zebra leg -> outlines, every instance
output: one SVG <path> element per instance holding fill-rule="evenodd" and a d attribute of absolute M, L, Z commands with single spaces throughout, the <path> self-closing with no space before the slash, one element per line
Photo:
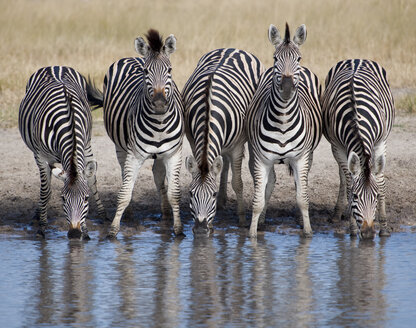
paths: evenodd
<path fill-rule="evenodd" d="M 119 163 L 121 170 L 121 176 L 123 180 L 124 172 L 124 167 L 127 155 L 127 152 L 121 148 L 120 148 L 116 146 L 116 153 L 117 159 Z"/>
<path fill-rule="evenodd" d="M 130 152 L 128 152 L 125 163 L 123 171 L 123 181 L 122 186 L 118 194 L 117 207 L 116 213 L 111 225 L 109 234 L 108 234 L 107 238 L 111 239 L 115 239 L 117 234 L 119 231 L 121 218 L 126 208 L 130 203 L 134 184 L 137 178 L 138 172 L 143 163 L 145 159 L 143 158 L 138 158 Z"/>
<path fill-rule="evenodd" d="M 303 235 L 306 237 L 311 237 L 313 232 L 310 224 L 309 213 L 309 199 L 307 190 L 308 188 L 308 174 L 309 170 L 308 165 L 309 161 L 308 154 L 291 163 L 291 166 L 295 180 L 296 190 L 296 196 L 297 204 L 300 210 L 303 222 Z"/>
<path fill-rule="evenodd" d="M 378 201 L 378 207 L 379 217 L 380 229 L 379 236 L 382 237 L 386 237 L 390 236 L 390 232 L 388 228 L 386 215 L 385 204 L 385 198 L 386 190 L 384 172 L 377 177 L 377 181 L 379 190 Z"/>
<path fill-rule="evenodd" d="M 107 217 L 105 209 L 100 199 L 97 187 L 97 183 L 96 174 L 98 165 L 95 159 L 93 159 L 91 147 L 90 146 L 86 148 L 86 157 L 85 161 L 86 161 L 85 175 L 87 179 L 88 186 L 93 194 L 97 208 L 99 216 L 106 220 L 110 219 Z"/>
<path fill-rule="evenodd" d="M 347 207 L 347 177 L 348 173 L 347 164 L 347 159 L 346 155 L 343 151 L 336 147 L 332 145 L 331 147 L 334 157 L 338 163 L 339 169 L 339 178 L 340 180 L 338 197 L 336 205 L 334 210 L 334 214 L 333 219 L 328 220 L 331 222 L 338 222 L 341 220 L 343 215 L 345 215 L 345 211 Z"/>
<path fill-rule="evenodd" d="M 244 152 L 244 145 L 238 146 L 240 147 L 235 147 L 235 151 L 232 154 L 231 160 L 232 166 L 232 186 L 237 198 L 237 213 L 239 217 L 239 226 L 246 226 L 246 220 L 244 199 L 243 194 L 243 182 L 241 177 L 242 163 Z"/>
<path fill-rule="evenodd" d="M 228 156 L 223 156 L 223 166 L 220 179 L 220 183 L 219 190 L 217 198 L 217 208 L 222 210 L 226 208 L 225 207 L 227 200 L 227 185 L 228 179 L 229 165 L 229 161 Z"/>
<path fill-rule="evenodd" d="M 166 170 L 162 159 L 155 159 L 152 169 L 153 173 L 154 181 L 159 194 L 161 198 L 162 219 L 169 219 L 171 216 L 171 210 L 169 201 L 167 195 L 167 191 L 165 186 Z"/>
<path fill-rule="evenodd" d="M 257 233 L 258 221 L 260 216 L 264 209 L 265 205 L 265 191 L 268 181 L 270 174 L 269 170 L 273 169 L 273 165 L 263 163 L 262 164 L 258 158 L 253 158 L 254 164 L 250 164 L 253 166 L 252 173 L 253 178 L 254 182 L 254 193 L 252 209 L 252 219 L 249 234 L 251 238 L 257 238 Z"/>
<path fill-rule="evenodd" d="M 182 147 L 177 152 L 168 158 L 165 159 L 165 168 L 168 188 L 167 193 L 168 200 L 171 206 L 173 215 L 174 223 L 174 232 L 176 236 L 183 235 L 183 227 L 181 221 L 179 204 L 180 206 L 180 190 L 179 181 L 180 171 L 182 163 Z"/>
<path fill-rule="evenodd" d="M 41 182 L 40 189 L 40 197 L 37 210 L 35 214 L 34 219 L 38 220 L 39 228 L 36 234 L 45 239 L 45 231 L 47 224 L 47 205 L 49 201 L 51 194 L 51 171 L 50 167 L 48 163 L 36 157 L 35 158 L 36 162 L 38 166 L 40 173 L 40 178 Z"/>
<path fill-rule="evenodd" d="M 265 205 L 259 219 L 259 224 L 264 224 L 265 222 L 266 213 L 269 201 L 273 192 L 275 186 L 276 180 L 276 176 L 275 172 L 274 167 L 272 167 L 269 173 L 268 184 L 267 182 L 265 193 Z"/>

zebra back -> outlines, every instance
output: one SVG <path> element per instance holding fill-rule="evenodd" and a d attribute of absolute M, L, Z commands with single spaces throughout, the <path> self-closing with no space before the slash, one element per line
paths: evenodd
<path fill-rule="evenodd" d="M 374 61 L 357 59 L 353 60 L 343 60 L 330 69 L 325 84 L 326 88 L 322 98 L 322 102 L 324 125 L 324 134 L 331 143 L 337 143 L 346 149 L 347 153 L 353 151 L 359 155 L 363 162 L 366 157 L 368 161 L 372 156 L 374 146 L 387 138 L 391 130 L 395 116 L 393 99 L 384 68 Z"/>
<path fill-rule="evenodd" d="M 253 55 L 241 50 L 230 48 L 225 48 L 212 51 L 204 55 L 199 61 L 193 73 L 186 83 L 182 92 L 185 110 L 185 123 L 187 136 L 193 149 L 196 160 L 200 165 L 207 167 L 211 166 L 215 158 L 221 154 L 223 150 L 229 148 L 237 141 L 245 138 L 243 133 L 245 114 L 249 103 L 257 87 L 260 76 L 264 69 L 259 60 Z"/>

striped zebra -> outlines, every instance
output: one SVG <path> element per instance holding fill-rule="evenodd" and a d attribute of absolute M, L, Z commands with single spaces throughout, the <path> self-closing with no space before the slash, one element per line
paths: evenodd
<path fill-rule="evenodd" d="M 88 239 L 88 233 L 85 221 L 89 207 L 89 187 L 91 189 L 95 198 L 100 216 L 105 216 L 105 211 L 97 192 L 96 181 L 96 174 L 97 164 L 91 149 L 91 139 L 92 119 L 89 101 L 93 103 L 92 88 L 83 76 L 70 67 L 58 66 L 53 66 L 40 69 L 31 76 L 26 87 L 26 93 L 20 105 L 19 116 L 19 129 L 24 142 L 33 153 L 40 172 L 41 185 L 40 190 L 40 198 L 35 218 L 39 220 L 39 226 L 38 234 L 44 238 L 47 221 L 47 205 L 51 195 L 51 173 L 65 182 L 62 191 L 63 207 L 66 218 L 69 224 L 68 237 Z M 62 168 L 58 167 L 59 163 Z"/>
<path fill-rule="evenodd" d="M 240 225 L 245 225 L 245 209 L 243 197 L 243 185 L 241 177 L 241 168 L 246 138 L 244 132 L 244 123 L 245 113 L 257 87 L 260 76 L 264 70 L 263 66 L 255 56 L 244 51 L 230 48 L 213 50 L 204 55 L 199 61 L 195 70 L 187 82 L 182 93 L 184 101 L 186 134 L 191 146 L 193 154 L 186 159 L 186 166 L 192 176 L 192 180 L 190 188 L 190 208 L 195 225 L 193 230 L 208 233 L 212 230 L 212 222 L 216 213 L 217 201 L 219 207 L 224 207 L 226 200 L 227 177 L 230 163 L 232 171 L 232 186 L 236 194 L 239 220 Z M 222 170 L 218 196 L 218 190 L 216 178 Z"/>
<path fill-rule="evenodd" d="M 294 38 L 291 42 L 289 28 L 286 23 L 285 38 L 281 39 L 279 31 L 275 26 L 271 25 L 268 32 L 270 42 L 275 46 L 274 61 L 274 66 L 268 69 L 261 77 L 258 88 L 248 110 L 246 125 L 250 151 L 249 167 L 254 180 L 254 191 L 252 220 L 250 228 L 250 237 L 256 237 L 258 222 L 264 222 L 266 209 L 276 181 L 274 164 L 288 164 L 290 172 L 295 178 L 297 204 L 300 210 L 303 221 L 303 232 L 305 236 L 312 236 L 312 231 L 309 218 L 309 199 L 307 190 L 308 174 L 312 164 L 312 155 L 320 140 L 322 133 L 322 119 L 320 110 L 318 80 L 317 76 L 308 69 L 300 65 L 301 54 L 298 47 L 306 41 L 306 28 L 303 24 L 297 29 Z"/>
<path fill-rule="evenodd" d="M 172 34 L 164 42 L 156 30 L 150 29 L 146 35 L 148 43 L 139 36 L 135 41 L 135 49 L 144 58 L 124 58 L 111 65 L 104 80 L 104 97 L 103 101 L 104 121 L 108 135 L 115 144 L 117 157 L 122 171 L 123 183 L 118 195 L 118 204 L 108 237 L 115 238 L 119 230 L 121 217 L 129 203 L 131 199 L 133 187 L 140 168 L 146 159 L 154 159 L 153 171 L 155 183 L 162 200 L 162 214 L 164 218 L 168 218 L 172 207 L 174 222 L 174 231 L 176 235 L 182 234 L 182 227 L 179 210 L 180 195 L 179 182 L 179 177 L 182 160 L 182 144 L 184 132 L 182 99 L 179 91 L 171 76 L 171 65 L 169 57 L 176 49 L 176 39 Z M 165 185 L 165 177 L 167 181 L 167 189 Z"/>
<path fill-rule="evenodd" d="M 389 236 L 385 208 L 385 195 L 386 191 L 384 173 L 386 158 L 386 140 L 392 128 L 395 112 L 393 99 L 384 68 L 374 61 L 354 59 L 339 62 L 329 71 L 325 84 L 326 88 L 322 98 L 322 105 L 325 136 L 331 144 L 333 154 L 339 166 L 340 185 L 338 198 L 335 210 L 334 219 L 339 220 L 344 213 L 350 221 L 350 234 L 356 236 L 358 227 L 361 238 L 374 238 L 375 232 L 374 222 L 378 204 L 380 229 L 380 236 Z"/>

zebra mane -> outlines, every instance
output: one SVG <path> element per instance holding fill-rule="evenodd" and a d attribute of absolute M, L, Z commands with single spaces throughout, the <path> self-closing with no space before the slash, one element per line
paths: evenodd
<path fill-rule="evenodd" d="M 77 143 L 75 129 L 75 121 L 74 112 L 72 109 L 72 98 L 71 96 L 64 85 L 63 84 L 64 95 L 67 100 L 69 116 L 70 116 L 70 122 L 72 138 L 72 149 L 70 161 L 69 176 L 69 185 L 70 185 L 74 184 L 78 177 L 78 173 L 77 152 Z"/>
<path fill-rule="evenodd" d="M 153 29 L 149 29 L 149 30 L 146 35 L 145 35 L 148 41 L 148 43 L 150 47 L 153 52 L 160 53 L 162 49 L 163 45 L 163 41 L 162 37 L 157 30 Z"/>
<path fill-rule="evenodd" d="M 203 181 L 209 173 L 208 150 L 209 128 L 210 110 L 209 101 L 210 91 L 212 83 L 212 75 L 209 75 L 208 78 L 205 91 L 205 106 L 206 110 L 205 115 L 205 122 L 204 141 L 201 160 L 199 167 L 201 173 L 201 177 Z"/>
<path fill-rule="evenodd" d="M 289 27 L 287 21 L 286 23 L 285 34 L 284 41 L 282 41 L 286 44 L 289 44 L 291 40 L 290 39 L 290 32 Z"/>
<path fill-rule="evenodd" d="M 363 166 L 364 170 L 364 175 L 367 181 L 370 176 L 371 172 L 371 152 L 366 145 L 364 136 L 361 131 L 359 122 L 358 113 L 357 103 L 354 94 L 354 74 L 351 78 L 350 83 L 351 101 L 353 110 L 352 125 L 354 131 L 358 141 L 361 147 L 364 159 Z"/>

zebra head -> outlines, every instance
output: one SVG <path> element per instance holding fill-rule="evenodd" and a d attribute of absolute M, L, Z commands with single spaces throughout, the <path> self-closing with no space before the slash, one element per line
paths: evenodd
<path fill-rule="evenodd" d="M 192 180 L 190 188 L 190 208 L 192 217 L 194 221 L 194 225 L 193 229 L 194 234 L 202 233 L 209 234 L 212 230 L 212 222 L 216 214 L 217 198 L 218 187 L 217 184 L 217 175 L 221 172 L 223 161 L 221 156 L 216 157 L 211 166 L 205 165 L 198 165 L 194 157 L 189 155 L 186 159 L 186 167 L 192 176 Z"/>
<path fill-rule="evenodd" d="M 158 114 L 162 114 L 166 113 L 168 106 L 173 94 L 172 80 L 171 73 L 172 68 L 169 58 L 172 53 L 176 50 L 176 39 L 172 33 L 163 43 L 162 38 L 156 30 L 150 29 L 146 36 L 148 43 L 141 37 L 136 38 L 135 43 L 135 48 L 138 53 L 144 57 L 143 71 L 144 77 L 144 92 L 146 99 L 154 113 Z"/>
<path fill-rule="evenodd" d="M 85 221 L 89 210 L 89 189 L 87 179 L 91 178 L 95 174 L 97 166 L 96 161 L 89 161 L 84 170 L 83 174 L 79 174 L 75 166 L 71 165 L 70 169 L 66 171 L 57 167 L 53 167 L 52 170 L 53 175 L 63 181 L 64 183 L 62 190 L 63 209 L 67 220 L 69 224 L 68 238 L 73 239 L 89 239 Z"/>
<path fill-rule="evenodd" d="M 286 22 L 286 30 L 284 39 L 281 38 L 279 30 L 274 25 L 270 25 L 268 33 L 269 40 L 275 48 L 274 59 L 274 77 L 273 81 L 280 97 L 284 102 L 288 102 L 294 95 L 299 81 L 301 65 L 300 67 L 301 53 L 300 55 L 299 46 L 305 42 L 307 33 L 306 32 L 306 25 L 301 25 L 296 31 L 293 41 L 290 40 L 290 33 L 288 24 Z"/>
<path fill-rule="evenodd" d="M 383 172 L 385 164 L 384 156 L 380 156 L 372 165 L 368 159 L 364 165 L 364 166 L 361 165 L 359 156 L 355 152 L 351 152 L 348 158 L 348 168 L 351 174 L 352 179 L 349 203 L 349 213 L 356 221 L 359 231 L 360 238 L 365 239 L 373 239 L 375 235 L 375 229 L 374 224 L 377 207 L 378 195 L 379 190 L 377 180 L 377 176 Z"/>

